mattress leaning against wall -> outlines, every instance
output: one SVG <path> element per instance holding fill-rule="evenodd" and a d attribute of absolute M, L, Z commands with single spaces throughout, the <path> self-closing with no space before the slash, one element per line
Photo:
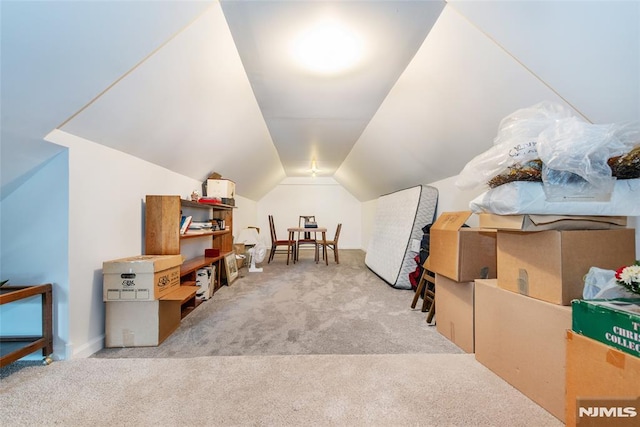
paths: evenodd
<path fill-rule="evenodd" d="M 399 289 L 412 289 L 408 274 L 416 269 L 415 252 L 411 251 L 411 240 L 416 238 L 419 242 L 423 235 L 422 228 L 434 222 L 438 197 L 438 190 L 434 187 L 419 185 L 379 197 L 370 239 L 365 259 L 366 266 L 390 285 Z"/>

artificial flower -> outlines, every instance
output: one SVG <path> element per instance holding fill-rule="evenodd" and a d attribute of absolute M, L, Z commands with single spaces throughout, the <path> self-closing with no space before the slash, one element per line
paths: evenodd
<path fill-rule="evenodd" d="M 640 261 L 636 261 L 636 263 L 632 265 L 619 268 L 615 274 L 616 282 L 620 285 L 624 287 L 631 292 L 640 295 Z"/>

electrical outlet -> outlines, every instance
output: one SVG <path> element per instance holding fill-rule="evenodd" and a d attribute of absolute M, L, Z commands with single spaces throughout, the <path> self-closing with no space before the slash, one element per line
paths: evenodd
<path fill-rule="evenodd" d="M 420 250 L 420 240 L 416 239 L 412 239 L 411 242 L 411 251 L 415 252 L 419 252 Z"/>

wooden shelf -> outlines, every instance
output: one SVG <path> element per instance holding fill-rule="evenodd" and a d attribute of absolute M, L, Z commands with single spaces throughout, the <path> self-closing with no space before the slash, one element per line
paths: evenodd
<path fill-rule="evenodd" d="M 236 207 L 231 205 L 221 204 L 217 204 L 201 203 L 188 200 L 184 199 L 181 199 L 181 205 L 186 207 L 203 208 L 211 208 L 215 209 L 224 210 L 235 209 Z"/>
<path fill-rule="evenodd" d="M 176 301 L 180 303 L 181 309 L 181 319 L 183 318 L 197 307 L 201 302 L 197 297 L 196 299 L 196 294 L 199 288 L 198 286 L 187 286 L 183 285 L 175 290 L 160 298 L 160 300 L 167 301 Z"/>
<path fill-rule="evenodd" d="M 219 236 L 231 233 L 231 231 L 229 230 L 218 230 L 216 231 L 193 232 L 188 232 L 184 234 L 180 235 L 180 239 L 199 238 L 199 237 L 210 236 Z"/>
<path fill-rule="evenodd" d="M 180 276 L 183 277 L 201 268 L 213 264 L 225 257 L 223 255 L 216 257 L 206 257 L 202 256 L 187 260 L 181 265 L 180 272 Z"/>

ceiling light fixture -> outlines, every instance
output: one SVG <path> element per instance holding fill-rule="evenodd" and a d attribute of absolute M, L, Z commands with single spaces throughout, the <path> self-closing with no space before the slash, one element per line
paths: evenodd
<path fill-rule="evenodd" d="M 326 21 L 318 24 L 303 33 L 293 41 L 293 53 L 298 62 L 306 68 L 312 71 L 325 74 L 334 74 L 351 67 L 362 57 L 362 48 L 360 40 L 353 33 L 343 26 L 333 21 Z"/>
<path fill-rule="evenodd" d="M 317 164 L 315 159 L 313 159 L 311 163 L 311 168 L 310 170 L 312 174 L 312 177 L 316 177 L 317 173 L 321 171 L 317 168 Z"/>

